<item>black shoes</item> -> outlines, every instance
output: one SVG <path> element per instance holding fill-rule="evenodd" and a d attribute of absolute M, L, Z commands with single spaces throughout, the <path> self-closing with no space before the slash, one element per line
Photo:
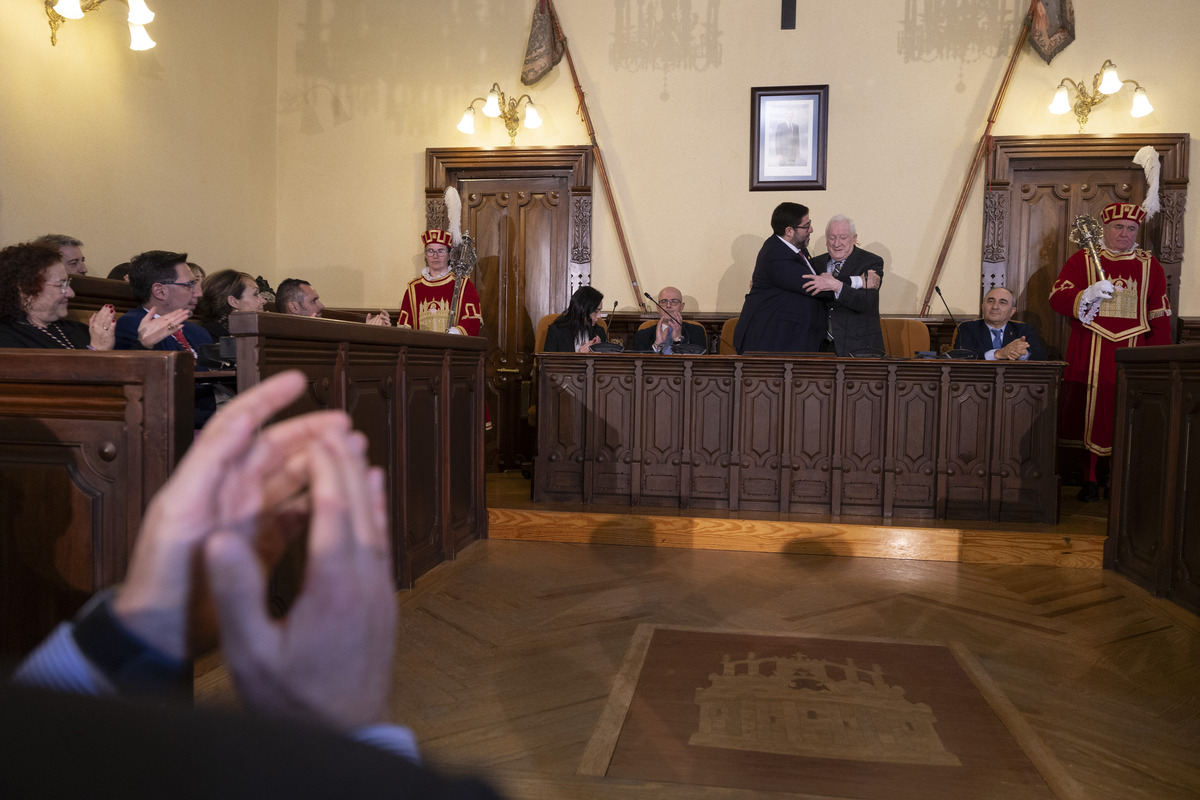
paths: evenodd
<path fill-rule="evenodd" d="M 1085 481 L 1077 495 L 1077 500 L 1084 503 L 1098 502 L 1100 499 L 1100 494 L 1098 484 L 1093 481 Z"/>

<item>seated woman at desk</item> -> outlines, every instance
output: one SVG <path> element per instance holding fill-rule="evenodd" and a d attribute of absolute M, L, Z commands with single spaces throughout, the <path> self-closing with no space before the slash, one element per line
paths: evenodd
<path fill-rule="evenodd" d="M 233 270 L 221 270 L 203 279 L 202 289 L 203 293 L 197 304 L 196 314 L 202 325 L 216 341 L 222 337 L 230 335 L 228 323 L 229 315 L 235 311 L 261 312 L 265 305 L 265 301 L 254 278 L 246 273 Z"/>
<path fill-rule="evenodd" d="M 61 255 L 57 249 L 32 243 L 21 243 L 0 250 L 0 347 L 15 348 L 76 349 L 112 350 L 115 337 L 115 313 L 112 305 L 107 305 L 91 316 L 88 325 L 67 318 L 69 300 L 75 296 Z"/>
<path fill-rule="evenodd" d="M 590 353 L 593 345 L 607 341 L 607 335 L 604 327 L 598 324 L 601 315 L 602 293 L 590 286 L 581 286 L 571 297 L 568 309 L 557 318 L 548 326 L 543 351 L 548 352 L 569 352 Z"/>

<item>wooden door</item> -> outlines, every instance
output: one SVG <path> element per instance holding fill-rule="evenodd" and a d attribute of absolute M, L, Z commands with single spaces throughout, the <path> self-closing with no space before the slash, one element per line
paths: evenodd
<path fill-rule="evenodd" d="M 490 342 L 485 371 L 486 399 L 494 428 L 485 436 L 485 462 L 490 472 L 529 467 L 536 453 L 536 431 L 528 413 L 536 398 L 533 350 L 537 323 L 545 314 L 562 312 L 573 290 L 590 281 L 590 148 L 568 147 L 560 148 L 505 148 L 499 151 L 470 148 L 430 149 L 427 153 L 427 225 L 445 227 L 444 188 L 457 187 L 464 207 L 463 229 L 474 236 L 479 259 L 473 278 L 480 295 L 484 337 Z"/>
<path fill-rule="evenodd" d="M 458 186 L 466 210 L 464 228 L 475 237 L 479 260 L 473 278 L 479 291 L 483 318 L 482 334 L 490 344 L 486 364 L 487 399 L 494 427 L 487 439 L 486 461 L 490 469 L 502 471 L 532 462 L 536 446 L 535 430 L 528 421 L 531 394 L 535 332 L 538 321 L 544 314 L 563 310 L 552 307 L 553 245 L 555 237 L 565 236 L 568 224 L 567 187 L 565 176 L 461 179 Z"/>
<path fill-rule="evenodd" d="M 1141 168 L 1131 162 L 1140 147 L 1152 145 L 1161 157 L 1161 212 L 1144 226 L 1139 235 L 1140 246 L 1153 252 L 1165 269 L 1171 306 L 1177 309 L 1183 250 L 1183 225 L 1187 191 L 1189 135 L 1185 134 L 1148 134 L 1084 135 L 994 138 L 989 163 L 984 209 L 984 231 L 980 297 L 995 286 L 1005 286 L 1017 295 L 1017 319 L 1036 325 L 1052 360 L 1063 358 L 1069 327 L 1067 319 L 1051 311 L 1047 300 L 1062 264 L 1077 248 L 1068 238 L 1075 215 L 1087 213 L 1098 218 L 1104 206 L 1116 200 L 1140 203 L 1145 198 L 1146 182 Z"/>
<path fill-rule="evenodd" d="M 1146 188 L 1139 168 L 1130 164 L 1130 168 L 1058 170 L 1025 169 L 1013 172 L 1012 191 L 1017 201 L 1012 227 L 1012 241 L 1017 257 L 1008 263 L 1004 283 L 1017 297 L 1018 319 L 1036 325 L 1051 359 L 1061 359 L 1069 336 L 1069 320 L 1049 307 L 1049 296 L 1062 265 L 1078 247 L 1069 240 L 1072 225 L 1077 215 L 1086 214 L 1099 220 L 1103 208 L 1113 202 L 1142 203 Z"/>

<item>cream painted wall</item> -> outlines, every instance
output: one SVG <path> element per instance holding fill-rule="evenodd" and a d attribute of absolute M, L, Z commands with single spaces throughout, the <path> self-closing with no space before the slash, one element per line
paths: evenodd
<path fill-rule="evenodd" d="M 683 288 L 690 310 L 737 311 L 773 206 L 786 199 L 805 203 L 819 224 L 839 211 L 856 217 L 862 245 L 885 256 L 889 272 L 881 308 L 886 313 L 916 313 L 966 168 L 1021 23 L 1014 15 L 987 55 L 970 60 L 904 60 L 897 47 L 908 0 L 857 0 L 801 5 L 801 30 L 780 32 L 777 0 L 691 0 L 692 13 L 715 16 L 721 49 L 720 64 L 704 69 L 632 70 L 611 60 L 618 8 L 640 5 L 626 0 L 557 0 L 610 172 L 641 281 L 652 292 L 669 281 Z M 401 287 L 420 269 L 418 236 L 424 220 L 425 147 L 508 145 L 501 125 L 479 118 L 475 138 L 454 130 L 467 102 L 498 81 L 507 93 L 521 93 L 519 76 L 533 0 L 447 0 L 435 4 L 384 0 L 281 0 L 279 24 L 279 277 L 302 275 L 315 282 L 327 302 L 344 305 L 398 304 Z M 1142 120 L 1130 119 L 1125 94 L 1096 110 L 1088 132 L 1180 132 L 1200 129 L 1200 111 L 1183 82 L 1200 72 L 1200 56 L 1183 34 L 1200 23 L 1200 4 L 1145 0 L 1134 15 L 1118 0 L 1092 0 L 1077 7 L 1077 40 L 1049 66 L 1028 51 L 1022 56 L 995 134 L 1073 133 L 1074 119 L 1045 113 L 1054 87 L 1064 75 L 1089 79 L 1107 56 L 1149 88 L 1157 112 Z M 827 83 L 832 94 L 826 192 L 748 192 L 749 87 Z M 519 146 L 587 143 L 566 61 L 530 90 L 547 123 L 517 136 Z M 940 284 L 956 315 L 977 309 L 983 188 L 977 181 Z M 626 309 L 634 304 L 612 225 L 597 181 L 592 283 Z M 1200 315 L 1200 283 L 1184 269 L 1182 313 Z M 1193 201 L 1185 229 L 1196 231 L 1200 204 Z M 1010 9 L 1023 15 L 1026 0 L 1010 0 Z M 824 250 L 819 230 L 811 249 Z"/>
<path fill-rule="evenodd" d="M 159 46 L 139 54 L 129 50 L 125 6 L 115 1 L 60 29 L 58 46 L 51 47 L 45 11 L 37 0 L 1 0 L 4 21 L 0 28 L 0 243 L 23 241 L 47 232 L 64 232 L 84 240 L 90 273 L 103 277 L 111 267 L 146 248 L 182 249 L 207 269 L 238 268 L 272 276 L 275 271 L 276 9 L 274 3 L 248 3 L 237 0 L 149 0 L 158 17 L 147 29 Z"/>

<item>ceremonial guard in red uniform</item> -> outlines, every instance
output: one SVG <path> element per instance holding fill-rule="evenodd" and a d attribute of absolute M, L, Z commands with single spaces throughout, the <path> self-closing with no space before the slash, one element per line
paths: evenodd
<path fill-rule="evenodd" d="M 1112 451 L 1115 403 L 1115 351 L 1127 347 L 1170 344 L 1170 313 L 1164 268 L 1150 253 L 1137 247 L 1137 233 L 1148 212 L 1132 203 L 1112 203 L 1102 211 L 1104 245 L 1098 251 L 1102 275 L 1083 248 L 1072 255 L 1064 265 L 1049 297 L 1051 308 L 1071 319 L 1060 419 L 1060 437 L 1065 444 L 1085 447 L 1090 454 L 1088 475 L 1078 498 L 1085 501 L 1100 499 L 1096 479 L 1096 458 L 1110 456 Z"/>
<path fill-rule="evenodd" d="M 479 297 L 473 282 L 468 278 L 464 280 L 453 328 L 449 326 L 454 289 L 454 276 L 449 270 L 449 254 L 452 243 L 451 233 L 443 230 L 428 230 L 421 236 L 425 247 L 425 266 L 420 276 L 409 283 L 402 301 L 397 326 L 437 332 L 446 332 L 476 336 L 480 334 L 482 322 Z"/>

